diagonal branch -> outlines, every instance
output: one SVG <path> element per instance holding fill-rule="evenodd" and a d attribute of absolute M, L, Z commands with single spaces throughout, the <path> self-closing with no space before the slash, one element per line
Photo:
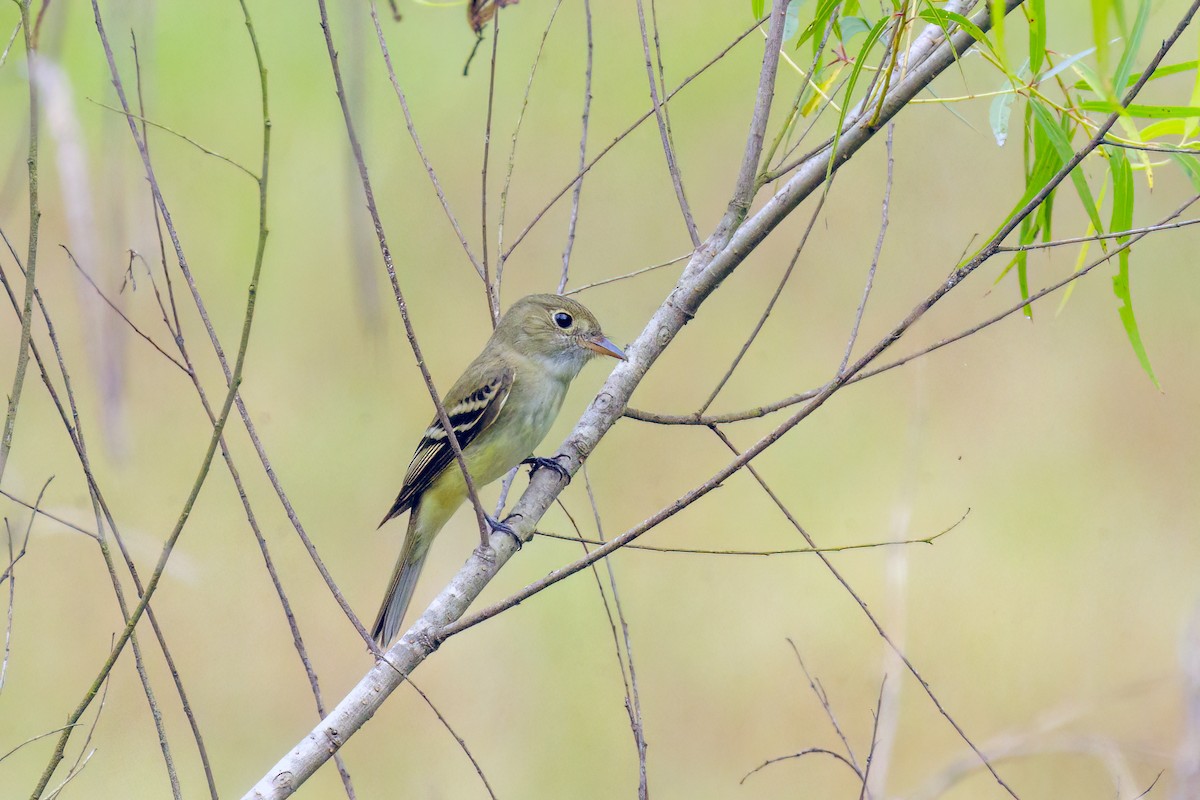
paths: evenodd
<path fill-rule="evenodd" d="M 627 350 L 629 361 L 620 363 L 560 449 L 558 460 L 573 474 L 620 417 L 629 397 L 661 354 L 708 297 L 795 208 L 823 184 L 827 176 L 860 149 L 911 100 L 975 42 L 962 30 L 953 35 L 949 45 L 932 43 L 923 59 L 908 55 L 909 73 L 892 83 L 870 119 L 861 114 L 850 114 L 836 154 L 827 149 L 805 162 L 750 220 L 731 230 L 728 242 L 721 241 L 725 221 L 717 230 L 718 239 L 697 250 L 675 288 Z M 475 553 L 410 630 L 388 650 L 385 663 L 377 663 L 325 719 L 264 775 L 245 797 L 251 800 L 288 797 L 358 730 L 411 671 L 437 649 L 443 639 L 499 612 L 488 612 L 454 623 L 516 549 L 512 538 L 498 534 L 491 539 L 491 553 Z M 759 453 L 823 403 L 854 372 L 860 370 L 894 341 L 888 337 L 778 430 L 756 444 L 718 476 L 650 520 L 593 551 L 590 556 L 550 575 L 547 586 L 603 557 L 704 494 Z M 535 474 L 509 519 L 526 539 L 561 490 L 562 482 L 544 472 Z M 990 28 L 990 16 L 985 10 L 973 22 L 983 30 Z M 514 605 L 545 586 L 520 593 L 511 600 Z M 1020 0 L 1005 0 L 1004 11 L 1020 5 Z M 910 326 L 914 319 L 902 322 L 897 336 Z"/>

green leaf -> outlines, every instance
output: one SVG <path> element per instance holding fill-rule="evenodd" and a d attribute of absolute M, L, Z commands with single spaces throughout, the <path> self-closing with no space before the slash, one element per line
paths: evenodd
<path fill-rule="evenodd" d="M 751 0 L 751 5 L 752 15 L 754 19 L 758 20 L 763 18 L 765 13 L 765 0 Z"/>
<path fill-rule="evenodd" d="M 1028 141 L 1032 137 L 1032 164 L 1026 166 L 1026 187 L 1022 196 L 1014 205 L 1002 224 L 988 237 L 989 241 L 995 237 L 1000 229 L 1008 225 L 1015 215 L 1029 203 L 1046 186 L 1049 181 L 1063 166 L 1064 160 L 1053 145 L 1040 125 L 1031 125 L 1032 114 L 1031 109 L 1033 104 L 1026 104 L 1026 159 L 1029 160 Z M 1018 262 L 1014 259 L 999 275 L 997 282 Z M 1044 203 L 1052 202 L 1055 192 L 1051 192 Z M 1049 220 L 1048 212 L 1043 218 Z"/>
<path fill-rule="evenodd" d="M 1062 160 L 1064 164 L 1074 156 L 1074 150 L 1067 135 L 1047 108 L 1039 102 L 1031 100 L 1031 105 L 1035 119 Z M 1103 232 L 1104 228 L 1094 201 L 1092 193 L 1082 172 L 1078 167 L 1069 173 L 1085 211 L 1098 232 Z"/>
<path fill-rule="evenodd" d="M 1132 31 L 1127 39 L 1126 44 L 1113 79 L 1113 87 L 1124 87 L 1131 74 L 1149 14 L 1149 0 L 1140 0 L 1137 16 Z"/>
<path fill-rule="evenodd" d="M 1090 0 L 1092 19 L 1092 38 L 1096 45 L 1098 53 L 1098 60 L 1101 65 L 1107 64 L 1108 34 L 1108 11 L 1111 0 Z"/>
<path fill-rule="evenodd" d="M 803 0 L 790 0 L 786 8 L 783 28 L 782 41 L 788 41 L 794 36 L 799 26 L 799 8 Z"/>
<path fill-rule="evenodd" d="M 1200 161 L 1194 156 L 1182 154 L 1171 154 L 1170 156 L 1180 167 L 1188 178 L 1196 192 L 1200 194 Z"/>
<path fill-rule="evenodd" d="M 1177 64 L 1169 65 L 1161 65 L 1153 72 L 1148 80 L 1153 81 L 1173 75 L 1194 70 L 1200 65 L 1200 60 L 1193 60 Z M 1131 86 L 1142 78 L 1143 72 L 1137 72 L 1128 76 L 1124 87 L 1115 87 L 1119 89 Z M 1072 87 L 1078 90 L 1093 90 L 1087 81 L 1079 80 Z M 1093 52 L 1095 48 L 1091 48 L 1082 55 Z"/>
<path fill-rule="evenodd" d="M 994 137 L 998 146 L 1003 147 L 1007 141 L 1012 105 L 1018 95 L 1014 90 L 994 97 L 990 105 L 989 114 L 989 119 Z M 1002 88 L 1011 88 L 1007 82 Z"/>
<path fill-rule="evenodd" d="M 1029 0 L 1027 7 L 1029 15 L 1029 58 L 1031 71 L 1036 74 L 1044 63 L 1046 46 L 1046 27 L 1045 0 Z"/>
<path fill-rule="evenodd" d="M 1007 140 L 1012 105 L 1018 94 L 1018 83 L 1010 79 L 1000 86 L 1000 90 L 1011 89 L 1011 91 L 994 97 L 989 107 L 989 121 L 998 146 L 1003 147 Z M 1018 71 L 1017 79 L 1026 79 L 1030 77 L 1029 63 L 1027 60 Z"/>
<path fill-rule="evenodd" d="M 1127 336 L 1142 367 L 1157 389 L 1161 390 L 1144 345 L 1133 310 L 1129 280 L 1129 248 L 1118 253 L 1118 272 L 1113 278 L 1113 290 L 1120 303 L 1118 313 Z M 1105 148 L 1108 155 L 1113 181 L 1113 206 L 1111 220 L 1111 230 L 1129 230 L 1132 226 L 1134 195 L 1132 168 L 1123 150 L 1119 148 Z M 1128 242 L 1128 236 L 1117 237 L 1117 244 Z"/>
<path fill-rule="evenodd" d="M 1068 57 L 1054 67 L 1043 74 L 1037 76 L 1035 83 L 1041 83 L 1051 78 L 1069 68 L 1077 62 L 1086 57 L 1096 52 L 1096 48 L 1092 47 Z M 1076 84 L 1075 88 L 1079 89 L 1086 88 L 1086 84 L 1082 81 Z"/>
<path fill-rule="evenodd" d="M 1181 106 L 1132 104 L 1124 108 L 1131 117 L 1163 119 L 1161 118 L 1188 118 L 1200 116 L 1200 107 L 1192 106 Z M 1079 104 L 1080 110 L 1105 113 L 1121 113 L 1121 107 L 1117 102 L 1106 101 L 1089 101 Z"/>
<path fill-rule="evenodd" d="M 872 24 L 865 18 L 859 16 L 841 17 L 836 24 L 836 32 L 840 41 L 844 44 L 860 33 L 865 33 L 870 31 Z"/>
<path fill-rule="evenodd" d="M 1148 143 L 1158 138 L 1166 136 L 1186 136 L 1187 121 L 1182 119 L 1166 119 L 1146 125 L 1139 133 L 1139 137 L 1142 142 Z"/>
<path fill-rule="evenodd" d="M 942 28 L 948 38 L 952 32 L 951 26 L 956 25 L 982 44 L 1003 64 L 1003 59 L 982 30 L 973 22 L 962 14 L 932 7 L 920 12 L 919 16 L 926 21 Z"/>
<path fill-rule="evenodd" d="M 1004 0 L 991 0 L 990 7 L 990 16 L 992 23 L 992 30 L 995 37 L 995 51 L 1002 69 L 1007 70 L 1005 38 L 1006 18 L 1006 9 Z"/>
<path fill-rule="evenodd" d="M 805 42 L 811 39 L 815 56 L 826 28 L 830 19 L 837 9 L 840 0 L 820 0 L 816 9 L 813 20 L 807 25 L 796 42 L 795 48 L 799 49 Z"/>

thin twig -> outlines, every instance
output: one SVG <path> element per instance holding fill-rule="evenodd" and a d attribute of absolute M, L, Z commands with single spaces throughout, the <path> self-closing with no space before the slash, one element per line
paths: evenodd
<path fill-rule="evenodd" d="M 586 165 L 586 155 L 589 126 L 590 107 L 592 98 L 593 44 L 592 18 L 589 0 L 583 0 L 586 34 L 586 56 L 584 82 L 584 96 L 580 144 L 579 171 L 582 175 Z M 583 182 L 581 177 L 574 185 L 568 228 L 567 239 L 564 247 L 562 271 L 557 289 L 557 294 L 564 294 L 568 280 L 570 259 L 575 239 L 581 193 Z"/>
<path fill-rule="evenodd" d="M 863 775 L 852 747 L 848 739 L 838 721 L 823 685 L 811 675 L 794 641 L 788 637 L 787 642 L 791 647 L 799 665 L 813 693 L 817 698 L 830 722 L 833 729 L 846 751 L 848 762 L 861 780 Z"/>
<path fill-rule="evenodd" d="M 65 245 L 60 245 L 67 255 L 71 263 L 108 307 L 117 314 L 128 326 L 131 330 L 148 343 L 164 357 L 186 374 L 190 374 L 190 369 L 168 353 L 148 335 L 137 327 L 135 323 L 110 299 L 96 283 L 89 274 L 78 262 L 69 248 Z"/>
<path fill-rule="evenodd" d="M 493 18 L 493 40 L 490 67 L 483 145 L 480 200 L 481 206 L 481 238 L 482 264 L 485 292 L 493 329 L 497 325 L 500 317 L 500 285 L 504 260 L 499 246 L 496 279 L 493 283 L 489 276 L 489 268 L 488 255 L 489 251 L 487 225 L 488 215 L 487 204 L 488 196 L 487 187 L 493 112 L 495 93 L 495 81 L 500 30 L 499 22 L 501 16 L 498 5 Z M 448 440 L 456 439 L 456 435 L 449 435 Z M 486 538 L 483 527 L 480 536 Z M 466 470 L 464 461 L 463 469 L 465 474 Z M 453 429 L 445 428 L 448 432 Z"/>
<path fill-rule="evenodd" d="M 732 361 L 709 395 L 693 415 L 701 418 L 733 375 L 766 323 L 794 271 L 795 266 L 824 207 L 828 192 L 824 192 L 818 199 L 800 240 L 787 266 L 767 304 L 749 335 Z"/>
<path fill-rule="evenodd" d="M 1088 242 L 1097 241 L 1187 227 L 1200 223 L 1200 219 L 1189 219 L 1164 224 L 1160 224 L 1120 231 L 1090 235 L 1091 236 L 1075 237 L 1025 245 L 1003 246 L 997 248 L 997 252 L 1017 252 L 1037 250 Z"/>
<path fill-rule="evenodd" d="M 946 529 L 927 537 L 815 548 L 809 547 L 766 550 L 726 550 L 677 548 L 630 544 L 622 549 L 669 554 L 707 555 L 720 556 L 750 556 L 763 557 L 781 555 L 808 554 L 819 552 L 830 553 L 885 547 L 896 545 L 932 544 L 938 539 L 954 530 L 968 515 L 964 514 L 962 518 Z M 565 541 L 582 542 L 589 545 L 602 546 L 608 542 L 558 534 L 539 530 L 537 536 Z"/>
<path fill-rule="evenodd" d="M 895 123 L 890 121 L 887 128 L 886 145 L 886 178 L 884 196 L 881 205 L 881 223 L 861 300 L 857 310 L 852 328 L 842 360 L 838 368 L 839 373 L 845 370 L 850 358 L 873 286 L 877 269 L 889 222 L 889 206 L 893 184 L 894 166 L 893 144 Z"/>
<path fill-rule="evenodd" d="M 455 740 L 472 765 L 483 784 L 490 798 L 498 800 L 482 768 L 465 741 L 450 724 L 446 718 L 424 691 L 407 676 L 401 674 L 402 678 L 410 687 L 414 689 L 425 703 L 434 713 L 439 721 Z M 392 666 L 384 657 L 381 662 L 387 665 Z"/>
<path fill-rule="evenodd" d="M 29 141 L 27 154 L 29 219 L 28 226 L 28 247 L 25 262 L 25 285 L 20 336 L 18 343 L 16 365 L 11 389 L 8 395 L 7 409 L 2 433 L 0 437 L 0 479 L 2 479 L 10 452 L 28 362 L 32 329 L 32 308 L 36 283 L 37 253 L 41 212 L 39 206 L 39 94 L 35 72 L 38 67 L 36 50 L 29 14 L 32 0 L 19 0 L 20 24 L 25 43 L 29 101 Z"/>
<path fill-rule="evenodd" d="M 868 788 L 878 735 L 879 722 L 881 715 L 885 688 L 887 681 L 886 674 L 882 679 L 875 710 L 873 716 L 873 725 L 871 737 L 871 743 L 866 758 L 865 766 L 863 772 L 861 786 L 858 800 L 870 799 Z"/>
<path fill-rule="evenodd" d="M 644 718 L 642 712 L 629 628 L 620 599 L 612 559 L 605 559 L 605 565 L 608 573 L 613 602 L 621 628 L 625 652 L 625 658 L 628 668 L 628 679 L 626 703 L 635 745 L 637 750 L 639 767 L 639 785 L 638 794 L 639 800 L 648 800 L 647 755 L 647 747 Z M 582 469 L 587 493 L 592 510 L 598 538 L 602 545 L 605 540 L 600 512 L 586 466 Z"/>
<path fill-rule="evenodd" d="M 568 296 L 593 288 L 617 282 L 672 265 L 691 257 L 691 252 L 664 262 L 646 267 L 621 275 L 601 280 L 578 287 L 569 291 L 559 293 Z"/>
<path fill-rule="evenodd" d="M 564 196 L 606 155 L 618 144 L 625 139 L 644 122 L 654 116 L 654 107 L 638 118 L 619 134 L 595 156 L 539 210 L 504 253 L 503 257 L 506 261 L 531 231 L 560 199 Z M 735 47 L 751 35 L 763 21 L 759 20 L 736 37 L 705 64 L 678 84 L 674 89 L 663 98 L 663 103 L 668 103 L 689 84 L 721 60 Z"/>
<path fill-rule="evenodd" d="M 699 247 L 700 240 L 683 185 L 670 134 L 665 103 L 659 101 L 659 93 L 652 63 L 645 16 L 642 0 L 637 0 L 637 9 L 647 75 L 649 80 L 650 93 L 667 167 L 689 236 L 694 247 Z M 786 0 L 777 0 L 776 6 L 786 6 Z M 657 42 L 657 28 L 654 34 Z M 778 14 L 781 21 L 783 14 Z"/>
<path fill-rule="evenodd" d="M 1002 311 L 952 336 L 940 340 L 915 352 L 875 368 L 864 370 L 845 381 L 845 385 L 855 384 L 906 364 L 944 347 L 969 337 L 997 323 L 1046 296 L 1083 277 L 1153 232 L 1180 227 L 1169 222 L 1180 215 L 1200 199 L 1198 194 L 1187 201 L 1158 224 L 1126 232 L 1117 232 L 1114 236 L 1131 236 L 1131 239 L 1084 267 L 1034 293 Z M 682 415 L 666 415 L 626 407 L 624 415 L 634 420 L 665 425 L 695 425 L 710 426 L 759 418 L 817 397 L 826 389 L 823 385 L 756 408 L 725 414 L 698 417 L 694 414 Z"/>
<path fill-rule="evenodd" d="M 236 168 L 257 182 L 260 178 L 253 171 L 234 160 L 220 153 L 206 147 L 190 137 L 165 125 L 146 118 L 140 115 L 125 112 L 121 109 L 90 98 L 84 98 L 93 104 L 110 111 L 127 116 L 140 122 L 145 126 L 149 126 L 163 131 L 191 145 L 202 153 L 211 156 Z"/>
<path fill-rule="evenodd" d="M 19 19 L 4 49 L 0 54 L 0 67 L 3 67 L 6 62 L 16 38 L 23 28 L 23 22 Z"/>
<path fill-rule="evenodd" d="M 13 495 L 0 488 L 0 495 L 14 502 L 70 529 L 94 539 L 98 538 L 97 534 L 63 519 L 43 509 L 37 507 Z"/>
<path fill-rule="evenodd" d="M 0 584 L 7 579 L 9 588 L 3 649 L 3 656 L 0 660 L 0 692 L 4 688 L 10 656 L 15 604 L 15 566 L 26 554 L 33 523 L 37 516 L 39 506 L 46 490 L 53 479 L 53 475 L 43 485 L 37 497 L 19 550 L 14 550 L 14 538 L 7 517 L 4 519 L 9 560 L 8 566 L 0 577 Z"/>
<path fill-rule="evenodd" d="M 821 754 L 829 756 L 844 764 L 858 775 L 859 771 L 846 757 L 834 751 L 818 747 L 813 747 L 791 754 L 777 757 L 767 760 L 749 772 L 739 781 L 739 785 L 743 784 L 750 777 L 768 766 L 784 761 L 798 759 L 808 755 Z"/>
<path fill-rule="evenodd" d="M 928 683 L 904 653 L 899 649 L 860 596 L 850 585 L 824 553 L 817 553 L 826 568 L 859 606 L 877 632 L 899 657 L 924 690 L 938 711 L 954 729 L 961 739 L 968 745 L 999 785 L 1003 788 L 1016 800 L 1018 796 L 998 774 L 985 754 L 976 746 L 956 720 L 949 714 Z M 746 463 L 746 469 L 810 547 L 817 547 L 811 536 L 799 523 L 751 463 Z M 709 428 L 737 457 L 742 455 L 728 437 L 714 425 Z"/>
<path fill-rule="evenodd" d="M 522 101 L 513 130 L 503 187 L 500 196 L 500 205 L 497 226 L 497 253 L 503 253 L 503 241 L 508 205 L 508 199 L 514 168 L 519 136 L 535 78 L 549 34 L 562 4 L 562 0 L 556 0 L 538 46 L 531 66 Z M 496 266 L 496 278 L 497 296 L 502 283 L 505 262 L 501 257 Z"/>
<path fill-rule="evenodd" d="M 408 132 L 428 176 L 433 186 L 444 212 L 473 268 L 486 285 L 486 279 L 482 265 L 470 247 L 458 221 L 451 209 L 448 200 L 435 171 L 425 152 L 418 134 L 404 93 L 399 83 L 378 17 L 376 1 L 372 0 L 370 4 L 370 11 L 378 42 L 385 64 L 386 70 L 402 110 Z"/>

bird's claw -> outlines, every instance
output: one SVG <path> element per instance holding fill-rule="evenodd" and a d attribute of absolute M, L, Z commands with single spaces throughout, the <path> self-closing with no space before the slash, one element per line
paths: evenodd
<path fill-rule="evenodd" d="M 544 468 L 552 470 L 562 478 L 564 482 L 570 483 L 571 476 L 568 470 L 556 460 L 558 457 L 539 457 L 535 456 L 523 460 L 520 464 L 527 464 L 531 466 L 530 473 L 531 477 L 538 469 Z"/>
<path fill-rule="evenodd" d="M 485 514 L 484 517 L 489 527 L 491 532 L 506 534 L 512 538 L 518 550 L 522 547 L 523 543 L 520 537 L 512 526 Z"/>

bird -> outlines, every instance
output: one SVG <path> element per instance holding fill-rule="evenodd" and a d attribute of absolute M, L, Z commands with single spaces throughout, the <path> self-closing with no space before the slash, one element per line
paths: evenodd
<path fill-rule="evenodd" d="M 598 355 L 627 360 L 625 353 L 606 336 L 593 313 L 572 298 L 551 294 L 532 294 L 514 302 L 499 321 L 485 347 L 443 398 L 443 404 L 475 487 L 482 488 L 524 462 L 533 470 L 549 467 L 569 479 L 566 470 L 555 459 L 531 457 L 559 413 L 569 385 L 589 360 Z M 421 438 L 404 477 L 401 490 L 380 525 L 410 511 L 406 535 L 373 628 L 373 639 L 384 648 L 398 633 L 432 541 L 468 496 L 466 484 L 444 428 L 436 415 Z M 492 529 L 512 533 L 508 526 L 488 517 Z"/>

